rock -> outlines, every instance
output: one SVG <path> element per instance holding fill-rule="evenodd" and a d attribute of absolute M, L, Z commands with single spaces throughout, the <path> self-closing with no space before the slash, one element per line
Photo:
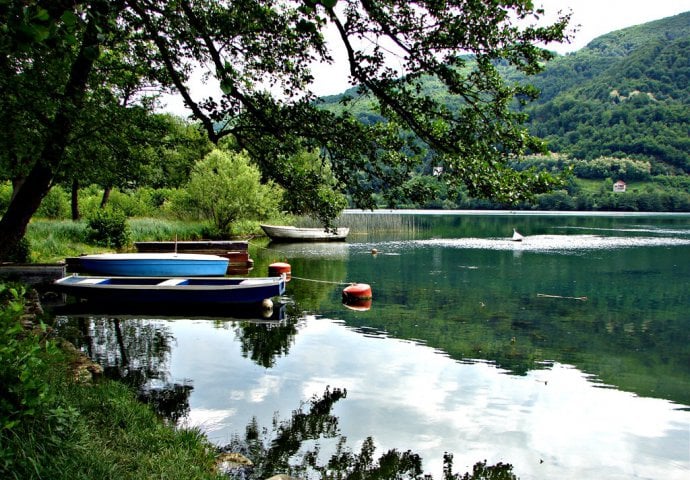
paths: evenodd
<path fill-rule="evenodd" d="M 219 454 L 216 460 L 216 468 L 218 472 L 224 475 L 230 475 L 233 471 L 251 469 L 253 466 L 253 462 L 243 455 L 235 452 L 224 452 Z"/>

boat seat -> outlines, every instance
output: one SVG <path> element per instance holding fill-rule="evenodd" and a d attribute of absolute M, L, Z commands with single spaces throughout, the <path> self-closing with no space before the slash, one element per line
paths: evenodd
<path fill-rule="evenodd" d="M 93 285 L 102 283 L 107 281 L 109 279 L 103 278 L 84 278 L 79 281 L 78 284 L 88 284 Z"/>
<path fill-rule="evenodd" d="M 159 286 L 174 286 L 179 285 L 186 281 L 186 279 L 182 278 L 171 278 L 163 281 L 157 284 Z"/>

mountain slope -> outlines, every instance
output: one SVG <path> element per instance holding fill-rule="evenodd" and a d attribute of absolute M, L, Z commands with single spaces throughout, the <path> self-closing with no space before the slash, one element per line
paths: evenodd
<path fill-rule="evenodd" d="M 612 32 L 594 39 L 585 48 L 573 53 L 557 57 L 546 65 L 545 71 L 537 76 L 526 78 L 510 68 L 499 67 L 506 80 L 532 83 L 541 93 L 540 98 L 523 109 L 531 117 L 528 123 L 531 133 L 547 140 L 550 149 L 581 159 L 591 159 L 603 156 L 610 156 L 649 160 L 654 173 L 690 174 L 690 11 L 682 14 Z M 342 94 L 321 99 L 325 108 L 335 111 L 346 109 L 362 121 L 370 123 L 381 120 L 370 98 L 358 96 L 354 88 Z M 425 84 L 425 93 L 436 96 L 445 94 L 434 80 Z M 354 98 L 353 102 L 343 107 L 338 101 L 347 96 Z M 451 107 L 453 102 L 449 97 L 447 104 Z"/>
<path fill-rule="evenodd" d="M 680 15 L 610 33 L 594 40 L 582 50 L 556 59 L 544 72 L 530 81 L 543 92 L 540 99 L 525 110 L 532 117 L 529 124 L 532 133 L 546 139 L 553 150 L 568 153 L 578 158 L 592 158 L 609 155 L 651 159 L 658 171 L 690 172 L 690 60 L 690 12 Z"/>

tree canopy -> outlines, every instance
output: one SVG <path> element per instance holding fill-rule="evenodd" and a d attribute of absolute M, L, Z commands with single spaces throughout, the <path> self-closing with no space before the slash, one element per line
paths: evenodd
<path fill-rule="evenodd" d="M 22 237 L 29 220 L 54 182 L 76 171 L 100 170 L 99 160 L 70 157 L 76 135 L 95 113 L 136 108 L 153 109 L 152 96 L 169 90 L 178 92 L 213 143 L 230 136 L 260 166 L 265 179 L 283 180 L 286 190 L 303 187 L 288 184 L 290 164 L 282 160 L 303 151 L 318 151 L 330 175 L 347 186 L 356 206 L 371 207 L 371 184 L 390 192 L 406 182 L 428 154 L 423 148 L 432 149 L 447 181 L 465 184 L 471 193 L 512 201 L 549 188 L 555 180 L 547 175 L 508 170 L 506 160 L 527 150 L 540 150 L 543 146 L 520 125 L 524 118 L 509 107 L 514 99 L 532 96 L 529 87 L 503 82 L 494 65 L 501 59 L 528 73 L 537 73 L 552 54 L 540 46 L 565 39 L 569 15 L 544 25 L 544 12 L 528 0 L 471 1 L 343 0 L 131 0 L 7 1 L 0 4 L 0 73 L 2 122 L 13 127 L 3 132 L 0 171 L 16 185 L 16 192 L 0 223 L 0 259 Z M 385 122 L 366 126 L 346 114 L 338 115 L 317 108 L 312 90 L 314 63 L 330 63 L 337 48 L 346 52 L 351 84 L 373 95 Z M 192 74 L 197 69 L 219 81 L 223 96 L 196 99 L 189 87 Z M 428 76 L 436 77 L 450 94 L 460 100 L 453 110 L 422 92 L 419 81 Z M 337 40 L 327 42 L 325 32 L 330 26 L 337 31 Z M 119 134 L 126 139 L 127 127 Z"/>

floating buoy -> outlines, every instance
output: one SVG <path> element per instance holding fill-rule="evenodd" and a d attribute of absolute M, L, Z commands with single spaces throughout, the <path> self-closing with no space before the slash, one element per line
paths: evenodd
<path fill-rule="evenodd" d="M 370 285 L 366 284 L 359 283 L 355 283 L 346 287 L 342 293 L 343 299 L 343 303 L 350 304 L 367 300 L 372 300 L 372 291 Z"/>
<path fill-rule="evenodd" d="M 284 274 L 286 275 L 286 281 L 289 281 L 291 277 L 291 268 L 290 264 L 283 262 L 276 262 L 269 265 L 268 271 L 269 276 L 272 277 L 280 276 Z"/>
<path fill-rule="evenodd" d="M 261 313 L 263 318 L 270 318 L 273 314 L 273 303 L 271 299 L 264 299 L 261 304 Z"/>
<path fill-rule="evenodd" d="M 376 255 L 378 254 L 378 250 L 376 248 L 372 248 L 371 250 L 371 254 L 375 256 Z"/>

